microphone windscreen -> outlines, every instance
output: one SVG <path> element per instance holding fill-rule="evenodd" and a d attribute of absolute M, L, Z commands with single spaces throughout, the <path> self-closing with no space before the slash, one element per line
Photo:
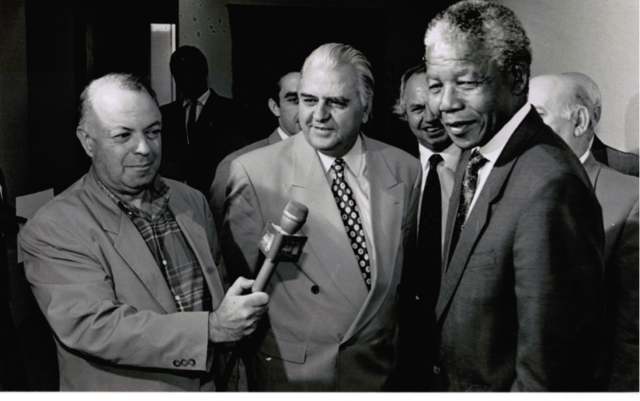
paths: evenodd
<path fill-rule="evenodd" d="M 280 225 L 282 230 L 290 235 L 294 234 L 303 226 L 306 221 L 308 213 L 308 208 L 304 205 L 300 203 L 293 201 L 289 201 L 284 210 L 281 218 Z"/>

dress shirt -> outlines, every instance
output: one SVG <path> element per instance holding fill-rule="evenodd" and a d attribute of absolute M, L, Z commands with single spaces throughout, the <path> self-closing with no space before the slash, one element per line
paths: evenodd
<path fill-rule="evenodd" d="M 591 138 L 588 148 L 587 149 L 587 150 L 579 159 L 582 164 L 586 163 L 585 162 L 588 158 L 591 153 L 590 150 L 592 146 L 594 141 L 594 137 Z"/>
<path fill-rule="evenodd" d="M 372 277 L 372 289 L 375 283 L 376 274 L 376 257 L 372 226 L 370 194 L 370 187 L 367 174 L 367 167 L 365 154 L 364 143 L 359 135 L 356 142 L 349 152 L 341 157 L 345 162 L 345 172 L 344 177 L 346 182 L 352 189 L 358 209 L 363 225 L 370 261 Z M 336 158 L 324 154 L 318 151 L 317 153 L 323 166 L 329 186 L 333 184 L 333 171 L 331 167 Z M 334 206 L 338 209 L 337 205 Z"/>
<path fill-rule="evenodd" d="M 456 165 L 462 150 L 453 144 L 439 153 L 433 151 L 419 144 L 420 160 L 423 172 L 420 197 L 418 205 L 421 205 L 427 178 L 430 168 L 429 159 L 433 154 L 440 154 L 444 161 L 438 165 L 437 170 L 440 182 L 441 192 L 442 229 L 441 233 L 442 245 L 443 246 L 445 237 L 446 223 L 450 197 L 454 186 Z M 419 207 L 418 212 L 418 223 L 420 220 L 420 215 L 421 211 Z"/>
<path fill-rule="evenodd" d="M 131 220 L 146 243 L 156 262 L 174 299 L 177 310 L 181 312 L 211 311 L 211 297 L 200 266 L 197 257 L 188 243 L 169 208 L 170 189 L 161 177 L 157 176 L 154 182 L 153 189 L 149 191 L 150 199 L 143 201 L 149 203 L 142 210 L 121 200 L 98 179 L 98 184 L 103 191 Z"/>
<path fill-rule="evenodd" d="M 210 89 L 207 90 L 197 99 L 196 122 L 199 116 L 211 93 Z M 189 114 L 191 106 L 191 100 L 185 98 L 183 102 L 183 106 L 185 109 L 185 129 L 189 128 L 188 127 Z M 188 141 L 188 135 L 187 138 Z"/>
<path fill-rule="evenodd" d="M 472 201 L 466 215 L 467 219 L 470 214 L 490 174 L 492 169 L 510 138 L 532 108 L 531 104 L 527 102 L 503 127 L 488 143 L 481 147 L 476 147 L 483 156 L 488 160 L 479 171 L 478 176 L 478 184 Z"/>
<path fill-rule="evenodd" d="M 291 136 L 287 135 L 281 127 L 279 127 L 278 126 L 277 131 L 282 140 L 285 140 Z"/>

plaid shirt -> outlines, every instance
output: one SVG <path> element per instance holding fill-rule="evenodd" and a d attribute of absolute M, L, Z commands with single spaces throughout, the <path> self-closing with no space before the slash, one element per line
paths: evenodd
<path fill-rule="evenodd" d="M 154 257 L 174 298 L 175 305 L 179 311 L 211 311 L 212 306 L 211 296 L 198 261 L 193 251 L 186 240 L 168 206 L 170 195 L 170 189 L 161 177 L 157 176 L 154 182 L 153 188 L 150 192 L 151 198 L 149 203 L 150 214 L 133 206 L 125 204 L 102 183 L 98 180 L 99 185 L 109 198 L 113 200 L 123 212 L 127 214 L 140 233 Z"/>

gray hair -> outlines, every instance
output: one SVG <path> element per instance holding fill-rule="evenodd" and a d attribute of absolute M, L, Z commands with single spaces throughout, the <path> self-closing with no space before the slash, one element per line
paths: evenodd
<path fill-rule="evenodd" d="M 400 93 L 399 97 L 396 102 L 393 108 L 393 112 L 396 116 L 402 120 L 407 121 L 406 110 L 406 105 L 405 92 L 407 83 L 412 76 L 426 73 L 426 66 L 424 63 L 420 63 L 420 64 L 409 69 L 403 74 L 401 78 Z"/>
<path fill-rule="evenodd" d="M 600 116 L 599 114 L 596 118 L 595 111 L 599 107 L 601 115 L 601 93 L 596 83 L 587 75 L 579 72 L 566 72 L 559 75 L 568 78 L 572 81 L 574 87 L 572 92 L 572 104 L 574 105 L 571 113 L 575 112 L 579 105 L 586 107 L 590 116 L 590 124 L 596 125 Z"/>
<path fill-rule="evenodd" d="M 365 107 L 366 112 L 371 115 L 375 83 L 371 69 L 371 64 L 363 53 L 346 44 L 333 43 L 329 43 L 320 46 L 316 49 L 306 58 L 301 71 L 301 80 L 310 66 L 318 64 L 335 69 L 341 66 L 349 65 L 353 67 L 356 73 L 358 80 L 358 92 L 362 103 Z"/>
<path fill-rule="evenodd" d="M 478 48 L 488 52 L 492 60 L 496 62 L 499 69 L 503 71 L 508 70 L 517 62 L 524 62 L 529 70 L 532 59 L 532 54 L 530 42 L 520 21 L 512 10 L 496 3 L 477 0 L 465 0 L 451 6 L 438 14 L 429 24 L 425 36 L 424 42 L 427 47 L 446 39 L 453 39 L 466 42 L 474 48 Z"/>
<path fill-rule="evenodd" d="M 88 84 L 80 95 L 79 116 L 79 126 L 81 127 L 85 125 L 93 106 L 92 103 L 95 92 L 100 88 L 109 85 L 113 85 L 122 89 L 139 92 L 147 92 L 152 98 L 158 107 L 157 96 L 147 81 L 136 75 L 127 73 L 110 73 L 100 78 L 93 80 Z"/>

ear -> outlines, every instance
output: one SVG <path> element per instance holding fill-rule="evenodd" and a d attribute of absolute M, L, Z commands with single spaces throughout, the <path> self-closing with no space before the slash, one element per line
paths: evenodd
<path fill-rule="evenodd" d="M 529 78 L 529 72 L 528 68 L 525 63 L 520 62 L 516 62 L 511 68 L 510 73 L 512 81 L 511 83 L 512 87 L 512 93 L 515 95 L 520 96 L 524 94 L 528 90 Z"/>
<path fill-rule="evenodd" d="M 93 158 L 94 138 L 87 132 L 82 127 L 78 126 L 76 132 L 76 134 L 82 145 L 87 155 L 91 158 Z"/>
<path fill-rule="evenodd" d="M 585 106 L 581 106 L 575 113 L 574 136 L 581 137 L 588 129 L 590 124 L 589 121 L 589 114 Z"/>
<path fill-rule="evenodd" d="M 272 99 L 270 97 L 268 100 L 268 106 L 271 111 L 276 117 L 280 117 L 280 113 L 278 104 Z"/>
<path fill-rule="evenodd" d="M 591 122 L 593 127 L 595 127 L 599 122 L 599 120 L 601 116 L 601 106 L 596 106 L 593 111 L 593 121 Z"/>
<path fill-rule="evenodd" d="M 371 106 L 372 105 L 368 104 L 366 105 L 365 106 L 364 111 L 362 119 L 362 124 L 364 124 L 368 122 L 370 118 L 371 110 Z"/>

